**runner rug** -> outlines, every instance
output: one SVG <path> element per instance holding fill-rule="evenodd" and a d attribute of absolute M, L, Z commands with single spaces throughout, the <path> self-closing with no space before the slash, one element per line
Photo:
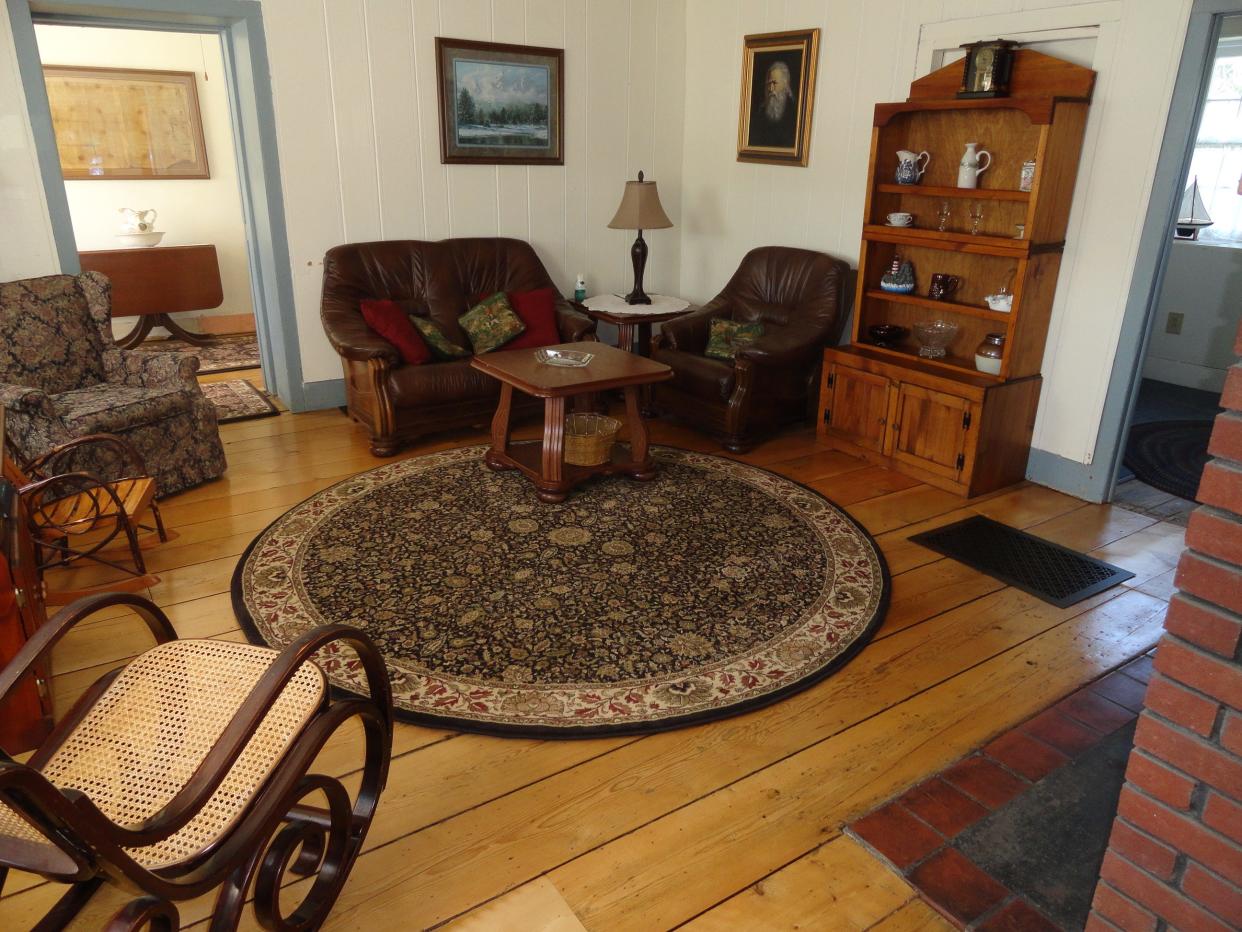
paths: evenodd
<path fill-rule="evenodd" d="M 266 529 L 243 555 L 232 580 L 234 609 L 251 640 L 281 648 L 315 625 L 339 623 L 360 627 L 375 640 L 388 662 L 398 714 L 408 720 L 447 728 L 511 735 L 565 737 L 658 731 L 723 717 L 776 701 L 821 680 L 854 656 L 883 618 L 888 603 L 889 577 L 876 543 L 849 515 L 815 492 L 788 479 L 730 459 L 665 447 L 654 448 L 658 477 L 644 484 L 618 476 L 586 484 L 560 505 L 542 504 L 519 473 L 493 473 L 482 464 L 484 448 L 475 446 L 391 463 L 340 482 L 296 506 Z M 350 690 L 362 683 L 346 655 L 321 658 L 335 684 Z"/>

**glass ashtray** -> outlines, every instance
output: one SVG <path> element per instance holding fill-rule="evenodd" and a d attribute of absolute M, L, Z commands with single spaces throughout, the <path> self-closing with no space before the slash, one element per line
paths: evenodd
<path fill-rule="evenodd" d="M 564 367 L 586 367 L 592 360 L 595 354 L 568 350 L 561 350 L 541 348 L 535 352 L 535 359 L 540 363 L 553 366 Z"/>

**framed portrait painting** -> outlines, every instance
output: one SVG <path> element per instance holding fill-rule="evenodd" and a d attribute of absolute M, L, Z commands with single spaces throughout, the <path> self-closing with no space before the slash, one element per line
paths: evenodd
<path fill-rule="evenodd" d="M 563 49 L 469 41 L 436 37 L 442 163 L 563 165 Z"/>
<path fill-rule="evenodd" d="M 818 53 L 819 29 L 748 35 L 744 39 L 737 157 L 739 161 L 804 166 L 808 164 L 809 149 Z"/>

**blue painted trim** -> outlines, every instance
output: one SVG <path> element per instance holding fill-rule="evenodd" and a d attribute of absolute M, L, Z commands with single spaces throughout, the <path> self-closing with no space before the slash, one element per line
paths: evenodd
<path fill-rule="evenodd" d="M 303 390 L 304 410 L 320 410 L 340 407 L 346 405 L 346 397 L 345 380 L 341 378 L 307 383 L 303 383 Z"/>
<path fill-rule="evenodd" d="M 1242 11 L 1242 0 L 1196 0 L 1191 13 L 1139 247 L 1091 465 L 1067 463 L 1076 468 L 1076 476 L 1070 481 L 1083 487 L 1082 497 L 1095 502 L 1111 500 L 1137 395 L 1141 372 L 1172 243 L 1172 230 L 1181 196 L 1181 181 L 1189 167 L 1201 112 L 1222 14 Z M 1028 471 L 1034 481 L 1061 487 L 1033 475 L 1047 469 L 1054 478 L 1068 477 L 1071 470 L 1037 464 L 1033 455 Z"/>
<path fill-rule="evenodd" d="M 52 125 L 49 105 L 29 5 L 23 0 L 7 0 L 7 10 L 13 34 L 17 62 L 32 127 L 33 137 L 58 259 L 59 272 L 75 275 L 81 270 L 61 168 Z"/>
<path fill-rule="evenodd" d="M 57 0 L 7 0 L 10 16 L 25 23 L 21 32 L 14 30 L 19 60 L 34 62 L 22 81 L 38 85 L 37 95 L 27 86 L 27 102 L 38 145 L 49 148 L 56 165 L 53 177 L 43 174 L 50 207 L 57 196 L 65 203 L 62 217 L 52 210 L 53 228 L 58 238 L 67 229 L 72 253 L 72 268 L 78 268 L 72 233 L 34 34 L 31 13 L 39 22 L 116 28 L 211 33 L 221 36 L 230 101 L 251 272 L 253 297 L 265 379 L 292 411 L 308 410 L 305 399 L 275 128 L 273 98 L 260 3 L 249 0 L 96 0 L 86 3 Z"/>
<path fill-rule="evenodd" d="M 1106 500 L 1102 491 L 1106 486 L 1101 480 L 1107 480 L 1111 473 L 1107 471 L 1102 472 L 1097 466 L 1084 464 L 1041 450 L 1032 448 L 1028 462 L 1026 476 L 1029 480 L 1086 501 L 1101 502 Z"/>

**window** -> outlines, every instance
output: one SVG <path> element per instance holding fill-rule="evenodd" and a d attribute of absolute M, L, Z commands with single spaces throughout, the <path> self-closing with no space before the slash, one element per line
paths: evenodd
<path fill-rule="evenodd" d="M 1241 31 L 1242 17 L 1227 17 L 1217 48 L 1202 117 L 1186 186 L 1197 178 L 1201 197 L 1213 224 L 1200 232 L 1199 242 L 1242 247 L 1242 109 L 1242 35 L 1231 36 L 1227 33 Z"/>

